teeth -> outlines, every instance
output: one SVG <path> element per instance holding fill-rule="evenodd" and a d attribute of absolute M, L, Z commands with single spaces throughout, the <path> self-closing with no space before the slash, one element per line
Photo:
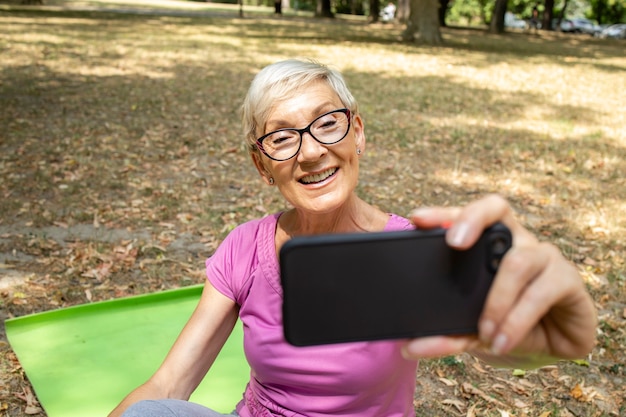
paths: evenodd
<path fill-rule="evenodd" d="M 336 168 L 331 168 L 321 173 L 304 177 L 301 180 L 302 183 L 308 184 L 322 181 L 327 178 L 334 174 L 336 172 Z"/>

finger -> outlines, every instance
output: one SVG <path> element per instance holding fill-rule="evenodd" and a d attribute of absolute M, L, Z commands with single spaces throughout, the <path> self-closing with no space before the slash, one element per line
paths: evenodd
<path fill-rule="evenodd" d="M 479 324 L 480 337 L 483 342 L 491 345 L 492 351 L 496 354 L 502 354 L 508 352 L 512 347 L 517 346 L 524 338 L 526 346 L 545 346 L 545 340 L 537 340 L 543 333 L 539 331 L 530 334 L 535 327 L 539 330 L 538 325 L 541 320 L 562 295 L 562 287 L 545 271 L 550 259 L 550 245 L 542 245 L 535 248 L 523 248 L 515 250 L 504 258 L 500 270 L 489 294 Z"/>
<path fill-rule="evenodd" d="M 573 358 L 588 352 L 593 345 L 595 323 L 592 304 L 574 267 L 564 261 L 557 248 L 548 244 L 541 244 L 536 251 L 547 254 L 550 259 L 546 268 L 527 287 L 516 304 L 502 322 L 497 336 L 503 339 L 496 346 L 496 351 L 507 352 L 513 349 L 522 352 L 537 352 L 563 358 Z"/>
<path fill-rule="evenodd" d="M 410 214 L 410 218 L 417 228 L 425 229 L 429 229 L 442 226 L 451 222 L 458 216 L 460 209 L 455 207 L 429 207 L 427 208 L 420 208 L 415 210 Z"/>
<path fill-rule="evenodd" d="M 469 336 L 433 336 L 411 339 L 403 346 L 402 353 L 405 358 L 415 360 L 422 358 L 431 358 L 459 354 L 468 350 L 477 348 L 479 343 L 476 337 L 468 335 Z"/>
<path fill-rule="evenodd" d="M 514 213 L 507 201 L 500 196 L 494 194 L 473 202 L 464 207 L 458 214 L 449 230 L 447 234 L 447 241 L 450 246 L 460 249 L 467 249 L 477 241 L 483 230 L 497 222 L 502 222 L 509 228 L 513 236 L 514 243 L 525 245 L 537 242 L 533 235 L 524 229 L 515 219 Z"/>

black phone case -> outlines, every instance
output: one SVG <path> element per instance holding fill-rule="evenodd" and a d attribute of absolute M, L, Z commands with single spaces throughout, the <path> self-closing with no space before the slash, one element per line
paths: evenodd
<path fill-rule="evenodd" d="M 445 229 L 347 234 L 320 235 L 294 238 L 285 243 L 280 250 L 281 280 L 284 294 L 283 315 L 285 339 L 292 345 L 303 346 L 346 342 L 416 337 L 430 335 L 475 333 L 482 308 L 501 259 L 512 244 L 511 234 L 504 225 L 497 223 L 485 231 L 478 242 L 466 251 L 453 250 L 444 242 Z"/>

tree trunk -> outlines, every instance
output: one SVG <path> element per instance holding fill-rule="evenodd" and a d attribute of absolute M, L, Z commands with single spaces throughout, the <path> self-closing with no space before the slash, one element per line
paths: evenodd
<path fill-rule="evenodd" d="M 604 23 L 604 16 L 606 5 L 605 1 L 597 1 L 596 3 L 595 1 L 595 6 L 592 6 L 592 10 L 593 16 L 600 26 Z"/>
<path fill-rule="evenodd" d="M 558 23 L 559 27 L 562 20 L 564 19 L 566 10 L 569 2 L 569 0 L 565 0 L 564 3 L 564 5 L 562 9 L 558 19 Z"/>
<path fill-rule="evenodd" d="M 489 28 L 490 33 L 494 33 L 499 34 L 504 32 L 504 19 L 507 8 L 507 0 L 496 0 L 494 10 L 490 24 L 490 30 Z"/>
<path fill-rule="evenodd" d="M 404 23 L 408 22 L 410 14 L 410 1 L 408 0 L 398 0 L 397 8 L 396 13 L 396 18 L 399 22 Z"/>
<path fill-rule="evenodd" d="M 370 18 L 370 22 L 375 23 L 379 21 L 380 7 L 380 5 L 379 0 L 369 0 Z"/>
<path fill-rule="evenodd" d="M 439 6 L 438 13 L 439 23 L 440 27 L 445 27 L 447 26 L 446 21 L 446 17 L 450 0 L 439 0 Z"/>
<path fill-rule="evenodd" d="M 551 21 L 552 22 L 554 11 L 554 0 L 545 0 L 543 16 L 542 17 L 542 29 L 545 30 L 553 30 Z"/>
<path fill-rule="evenodd" d="M 331 10 L 331 1 L 329 0 L 317 0 L 315 17 L 320 17 L 335 17 L 334 16 Z"/>
<path fill-rule="evenodd" d="M 410 0 L 410 13 L 407 25 L 402 35 L 404 40 L 415 40 L 415 35 L 419 30 L 419 40 L 424 43 L 431 45 L 439 45 L 443 43 L 439 25 L 438 10 L 439 0 Z"/>

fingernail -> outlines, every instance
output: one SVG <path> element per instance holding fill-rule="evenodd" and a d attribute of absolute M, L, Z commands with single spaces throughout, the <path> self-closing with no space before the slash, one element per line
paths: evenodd
<path fill-rule="evenodd" d="M 508 339 L 506 335 L 501 333 L 495 337 L 491 346 L 491 350 L 494 354 L 499 355 L 503 353 L 505 349 L 508 342 Z"/>
<path fill-rule="evenodd" d="M 490 320 L 483 320 L 479 325 L 479 336 L 480 340 L 484 343 L 489 343 L 493 336 L 496 327 L 494 322 Z"/>
<path fill-rule="evenodd" d="M 450 230 L 448 236 L 448 242 L 452 247 L 462 246 L 468 234 L 469 228 L 469 224 L 462 222 L 458 223 L 455 223 Z"/>
<path fill-rule="evenodd" d="M 430 208 L 420 208 L 413 210 L 410 215 L 412 217 L 427 217 L 433 213 L 433 210 Z"/>

